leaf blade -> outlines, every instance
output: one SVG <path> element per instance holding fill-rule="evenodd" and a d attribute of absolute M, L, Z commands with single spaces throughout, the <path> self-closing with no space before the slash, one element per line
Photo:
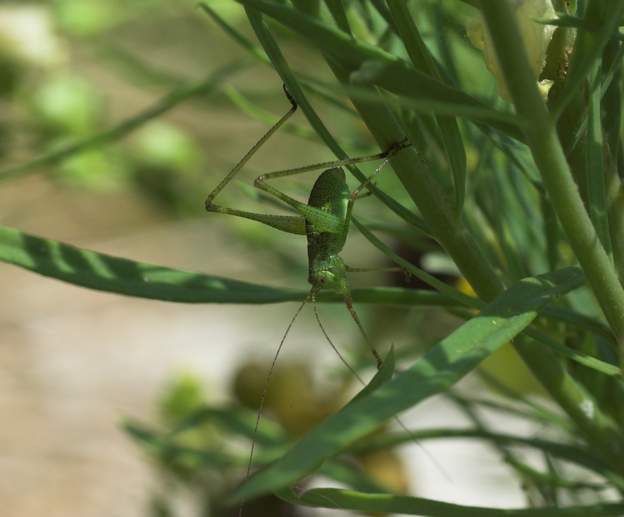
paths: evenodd
<path fill-rule="evenodd" d="M 135 297 L 182 303 L 238 303 L 257 304 L 274 303 L 303 300 L 309 294 L 306 289 L 277 288 L 206 274 L 185 271 L 108 255 L 25 233 L 15 229 L 0 226 L 0 262 L 11 264 L 42 275 L 83 287 Z M 400 305 L 446 305 L 454 303 L 444 297 L 429 291 L 395 288 L 354 289 L 353 294 L 354 301 L 361 303 L 388 303 Z M 344 303 L 343 298 L 335 293 L 325 292 L 318 295 L 318 301 Z"/>
<path fill-rule="evenodd" d="M 623 515 L 624 507 L 622 503 L 575 506 L 564 508 L 551 507 L 524 509 L 501 509 L 460 505 L 418 497 L 400 496 L 381 493 L 377 494 L 330 488 L 317 488 L 305 492 L 298 497 L 293 492 L 282 491 L 279 495 L 289 502 L 305 506 L 366 511 L 435 517 L 471 517 L 476 515 L 484 517 L 600 517 Z"/>
<path fill-rule="evenodd" d="M 583 277 L 578 268 L 568 268 L 550 274 L 524 279 L 486 306 L 479 316 L 467 322 L 435 346 L 411 367 L 369 394 L 350 404 L 305 435 L 286 455 L 266 469 L 253 476 L 235 492 L 231 500 L 238 501 L 282 488 L 309 474 L 324 460 L 333 456 L 401 411 L 415 405 L 428 397 L 447 389 L 474 368 L 485 358 L 526 328 L 537 315 L 539 310 L 552 298 L 582 285 Z"/>

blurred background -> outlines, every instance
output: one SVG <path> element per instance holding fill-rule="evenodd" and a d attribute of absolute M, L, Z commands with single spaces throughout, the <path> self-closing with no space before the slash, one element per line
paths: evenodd
<path fill-rule="evenodd" d="M 84 140 L 171 99 L 167 95 L 204 82 L 201 91 L 116 139 L 104 141 L 66 159 L 47 160 L 1 184 L 2 224 L 105 253 L 166 266 L 278 286 L 306 288 L 305 240 L 234 218 L 203 212 L 204 196 L 288 106 L 276 73 L 252 58 L 190 0 L 55 0 L 0 2 L 0 157 L 2 170 Z M 225 474 L 187 462 L 175 463 L 145 448 L 128 420 L 159 426 L 175 421 L 202 404 L 229 404 L 238 399 L 253 408 L 265 378 L 266 367 L 297 304 L 257 306 L 185 305 L 129 298 L 79 288 L 0 264 L 0 279 L 5 293 L 0 331 L 0 501 L 3 517 L 46 516 L 228 515 L 208 502 L 240 480 L 243 464 Z M 453 502 L 497 506 L 522 506 L 528 496 L 492 449 L 462 439 L 407 445 L 392 455 L 361 461 L 398 490 Z M 357 388 L 324 340 L 309 311 L 305 311 L 290 335 L 275 381 L 270 410 L 294 436 L 332 409 L 327 401 L 346 400 Z M 261 172 L 332 159 L 299 114 L 290 126 L 273 137 L 218 200 L 227 206 L 276 211 L 248 187 Z M 380 310 L 358 307 L 378 347 L 409 345 L 406 361 L 459 323 L 439 308 Z M 402 417 L 413 428 L 466 427 L 471 421 L 455 399 L 435 398 Z M 318 109 L 336 136 L 353 156 L 377 151 L 365 131 L 346 111 L 318 101 Z M 363 361 L 365 351 L 347 312 L 339 305 L 324 305 L 320 314 L 334 339 L 352 361 Z M 540 391 L 507 350 L 491 363 L 490 377 L 504 364 L 507 387 L 534 396 Z M 322 81 L 331 77 L 318 58 L 283 30 L 280 35 L 295 65 Z M 383 266 L 383 257 L 354 232 L 345 251 L 346 262 L 359 267 Z M 478 54 L 469 50 L 460 11 L 449 27 L 449 38 L 462 40 L 478 81 L 489 80 Z M 241 10 L 231 1 L 209 2 L 232 25 L 252 37 Z M 459 281 L 431 244 L 423 261 L 449 282 Z M 523 420 L 498 415 L 487 424 L 521 434 L 533 432 Z M 370 199 L 356 208 L 368 221 L 383 222 L 388 215 Z M 398 285 L 404 278 L 369 274 L 356 280 L 356 285 Z M 487 387 L 473 375 L 457 388 L 462 396 L 482 395 Z M 284 189 L 305 199 L 312 180 L 304 177 L 284 182 Z M 226 438 L 210 429 L 190 439 L 195 444 Z M 380 179 L 382 186 L 401 199 L 401 190 L 389 174 Z M 477 150 L 469 148 L 469 163 L 478 163 Z M 248 441 L 238 446 L 241 459 L 248 453 Z"/>

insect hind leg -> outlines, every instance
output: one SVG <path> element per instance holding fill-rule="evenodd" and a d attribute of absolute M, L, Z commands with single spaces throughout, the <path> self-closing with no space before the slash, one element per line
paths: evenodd
<path fill-rule="evenodd" d="M 225 187 L 232 180 L 251 158 L 281 126 L 285 124 L 290 117 L 296 112 L 298 105 L 284 85 L 284 92 L 291 105 L 290 109 L 272 126 L 261 137 L 226 175 L 221 181 L 207 196 L 205 202 L 205 206 L 208 211 L 214 205 L 214 200 L 217 196 Z"/>

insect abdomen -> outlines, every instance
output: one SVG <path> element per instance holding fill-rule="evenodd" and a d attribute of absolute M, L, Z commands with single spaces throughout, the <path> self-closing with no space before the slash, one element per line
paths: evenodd
<path fill-rule="evenodd" d="M 324 171 L 315 182 L 308 201 L 309 206 L 327 213 L 329 222 L 331 218 L 332 226 L 338 224 L 334 231 L 328 231 L 313 224 L 310 220 L 306 217 L 306 232 L 308 243 L 308 249 L 309 267 L 313 267 L 320 261 L 339 253 L 345 245 L 346 233 L 342 227 L 345 222 L 350 193 L 347 185 L 344 171 L 340 168 L 335 168 Z"/>

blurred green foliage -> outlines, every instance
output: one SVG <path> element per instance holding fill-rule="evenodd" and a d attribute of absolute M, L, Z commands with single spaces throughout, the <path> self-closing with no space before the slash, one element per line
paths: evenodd
<path fill-rule="evenodd" d="M 103 121 L 103 100 L 93 84 L 78 74 L 63 73 L 57 76 L 50 76 L 41 87 L 35 90 L 31 100 L 34 119 L 41 125 L 43 131 L 49 134 L 53 138 L 58 135 L 78 137 L 85 134 L 100 126 Z"/>
<path fill-rule="evenodd" d="M 115 125 L 120 117 L 111 114 L 110 88 L 102 89 L 97 74 L 110 73 L 110 61 L 99 61 L 95 66 L 83 67 L 94 56 L 106 56 L 109 45 L 104 38 L 135 24 L 146 13 L 168 15 L 162 3 L 156 0 L 126 1 L 98 1 L 55 0 L 38 4 L 23 4 L 10 2 L 0 5 L 0 35 L 4 26 L 12 25 L 16 30 L 0 41 L 0 96 L 9 99 L 13 106 L 13 112 L 28 129 L 33 154 L 49 153 L 95 135 Z M 120 144 L 103 148 L 90 148 L 80 153 L 75 153 L 57 163 L 49 177 L 62 184 L 91 191 L 134 190 L 142 195 L 161 211 L 174 217 L 197 211 L 188 205 L 188 194 L 200 179 L 198 175 L 203 165 L 202 155 L 194 135 L 174 122 L 157 121 L 142 128 L 136 137 Z M 13 158 L 12 140 L 3 140 L 4 156 L 10 162 Z M 30 31 L 36 31 L 33 41 L 28 39 Z"/>

